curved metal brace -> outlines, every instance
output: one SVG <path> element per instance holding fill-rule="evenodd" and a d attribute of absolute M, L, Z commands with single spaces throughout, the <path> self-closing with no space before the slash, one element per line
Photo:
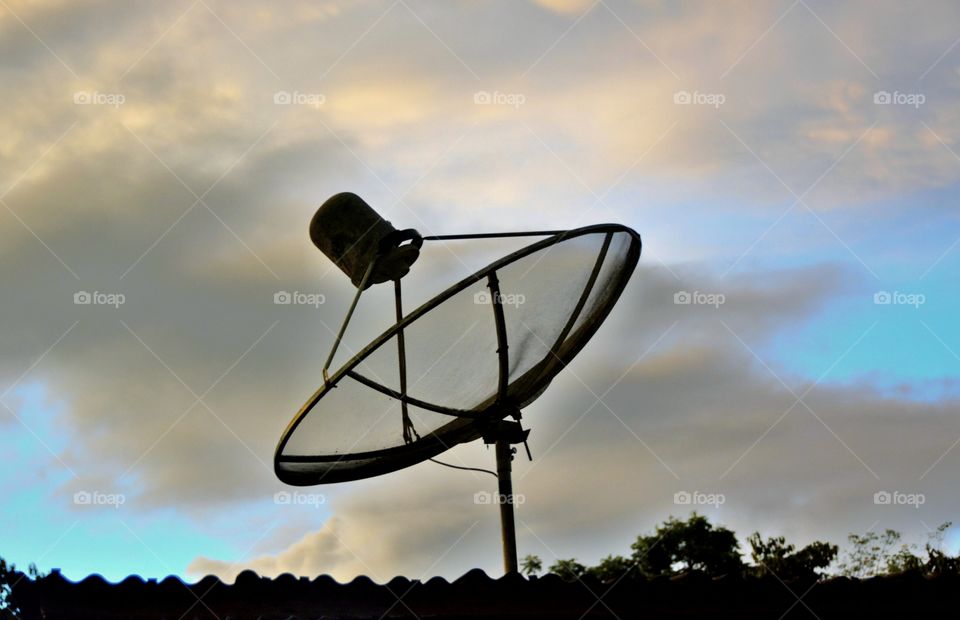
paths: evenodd
<path fill-rule="evenodd" d="M 420 437 L 413 425 L 408 412 L 408 404 L 406 400 L 407 390 L 407 376 L 404 329 L 397 330 L 397 338 L 401 409 L 402 417 L 402 436 L 405 443 L 412 443 L 415 436 L 418 440 Z M 403 318 L 401 281 L 397 278 L 394 282 L 396 321 L 399 325 Z"/>
<path fill-rule="evenodd" d="M 403 394 L 381 384 L 353 370 L 345 372 L 345 376 L 349 377 L 378 392 L 402 402 L 422 409 L 441 414 L 459 418 L 476 419 L 484 417 L 485 411 L 480 412 L 450 408 L 438 405 Z"/>
<path fill-rule="evenodd" d="M 495 321 L 498 346 L 497 350 L 499 366 L 497 403 L 501 404 L 505 403 L 509 384 L 509 367 L 508 344 L 504 312 L 502 305 L 502 297 L 498 278 L 495 269 L 488 274 L 488 286 L 490 290 L 491 300 Z"/>
<path fill-rule="evenodd" d="M 557 352 L 562 344 L 566 339 L 580 315 L 594 287 L 608 252 L 612 239 L 613 233 L 607 233 L 591 273 L 577 303 L 564 327 L 559 334 L 550 350 L 551 355 L 557 359 Z"/>

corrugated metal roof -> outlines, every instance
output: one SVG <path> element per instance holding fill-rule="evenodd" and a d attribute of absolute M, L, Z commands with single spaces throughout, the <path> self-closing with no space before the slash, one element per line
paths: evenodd
<path fill-rule="evenodd" d="M 311 579 L 285 574 L 271 580 L 246 570 L 230 585 L 211 575 L 190 584 L 172 575 L 158 581 L 132 576 L 114 584 L 95 574 L 75 583 L 56 571 L 35 581 L 25 578 L 16 585 L 15 596 L 26 618 L 104 620 L 125 618 L 182 620 L 195 619 L 236 620 L 242 619 L 391 618 L 637 618 L 685 617 L 778 618 L 790 611 L 789 617 L 845 618 L 868 615 L 873 618 L 928 617 L 956 614 L 960 600 L 960 577 L 928 579 L 911 574 L 860 581 L 838 578 L 817 583 L 784 583 L 776 579 L 710 578 L 698 575 L 648 580 L 627 578 L 610 585 L 586 576 L 582 581 L 566 582 L 554 575 L 530 579 L 514 574 L 495 579 L 476 569 L 451 582 L 437 576 L 425 582 L 397 577 L 382 585 L 362 576 L 343 584 L 326 575 Z"/>

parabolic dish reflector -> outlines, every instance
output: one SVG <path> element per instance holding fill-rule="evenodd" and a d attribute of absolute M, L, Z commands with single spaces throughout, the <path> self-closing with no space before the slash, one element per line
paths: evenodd
<path fill-rule="evenodd" d="M 302 485 L 342 482 L 384 474 L 424 461 L 460 443 L 475 440 L 499 420 L 533 402 L 597 330 L 621 294 L 638 261 L 641 247 L 639 235 L 629 228 L 611 223 L 562 232 L 527 246 L 491 264 L 454 285 L 403 317 L 339 369 L 302 407 L 283 433 L 274 458 L 276 475 L 287 484 Z M 406 392 L 402 393 L 398 360 L 398 334 L 405 340 Z"/>

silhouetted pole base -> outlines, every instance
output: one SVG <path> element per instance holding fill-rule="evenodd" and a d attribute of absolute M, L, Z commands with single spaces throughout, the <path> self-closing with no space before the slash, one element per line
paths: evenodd
<path fill-rule="evenodd" d="M 496 452 L 499 496 L 497 498 L 500 510 L 504 566 L 505 573 L 518 572 L 518 565 L 512 482 L 512 460 L 514 450 L 507 439 L 501 438 L 496 441 Z"/>
<path fill-rule="evenodd" d="M 483 439 L 486 444 L 494 444 L 496 453 L 498 484 L 498 494 L 496 500 L 500 510 L 504 566 L 506 574 L 518 572 L 518 565 L 514 511 L 514 500 L 512 484 L 512 459 L 516 449 L 512 447 L 514 444 L 525 443 L 529 434 L 529 429 L 523 429 L 519 422 L 500 420 L 483 434 Z M 519 410 L 512 414 L 519 420 Z"/>

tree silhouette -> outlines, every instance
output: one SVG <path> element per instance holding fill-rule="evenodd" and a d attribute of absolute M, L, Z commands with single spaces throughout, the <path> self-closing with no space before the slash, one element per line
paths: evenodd
<path fill-rule="evenodd" d="M 8 564 L 4 559 L 0 557 L 0 619 L 5 620 L 17 619 L 22 616 L 22 610 L 16 596 L 15 587 L 21 580 L 27 578 L 35 579 L 41 576 L 36 566 L 31 563 L 28 567 L 26 574 L 20 573 L 12 563 Z"/>
<path fill-rule="evenodd" d="M 530 554 L 521 559 L 521 572 L 529 577 L 537 574 L 542 570 L 542 562 L 539 556 Z"/>
<path fill-rule="evenodd" d="M 558 560 L 548 570 L 571 582 L 587 574 L 605 584 L 613 584 L 625 577 L 646 577 L 673 576 L 683 572 L 696 571 L 712 576 L 735 574 L 760 577 L 772 575 L 784 581 L 799 579 L 810 580 L 824 578 L 827 569 L 837 560 L 839 549 L 837 545 L 816 540 L 800 549 L 781 536 L 764 539 L 758 531 L 747 538 L 753 565 L 743 563 L 736 535 L 725 527 L 712 525 L 707 518 L 694 512 L 685 521 L 671 516 L 648 535 L 640 535 L 631 547 L 633 552 L 630 556 L 608 555 L 595 566 L 586 567 L 573 559 Z M 960 575 L 960 556 L 950 556 L 941 549 L 946 530 L 953 524 L 946 522 L 930 533 L 928 542 L 924 546 L 925 558 L 914 553 L 916 546 L 904 544 L 894 551 L 901 538 L 900 532 L 888 529 L 882 533 L 868 532 L 863 535 L 851 534 L 848 538 L 851 545 L 837 569 L 841 575 L 858 578 L 912 571 L 931 577 L 939 575 Z M 540 570 L 539 557 L 527 556 L 524 560 L 524 573 Z"/>
<path fill-rule="evenodd" d="M 848 541 L 852 546 L 843 562 L 839 566 L 842 575 L 857 578 L 862 578 L 884 574 L 889 568 L 891 561 L 895 556 L 891 552 L 892 548 L 900 541 L 900 533 L 891 529 L 886 529 L 882 535 L 872 531 L 862 535 L 851 533 L 848 537 Z M 896 554 L 901 556 L 900 563 L 911 564 L 910 560 L 903 556 L 903 552 L 910 548 L 901 547 L 900 553 Z"/>
<path fill-rule="evenodd" d="M 653 534 L 648 536 L 639 536 L 632 546 L 632 561 L 642 574 L 650 577 L 675 574 L 686 571 L 700 571 L 712 576 L 740 572 L 744 567 L 735 533 L 723 527 L 715 527 L 703 516 L 694 513 L 684 522 L 672 516 L 657 528 Z"/>
<path fill-rule="evenodd" d="M 611 584 L 620 580 L 636 568 L 636 566 L 632 559 L 625 558 L 621 556 L 608 555 L 597 566 L 588 568 L 586 572 L 595 577 L 603 583 Z"/>
<path fill-rule="evenodd" d="M 856 576 L 865 576 L 911 572 L 915 572 L 928 576 L 960 574 L 960 557 L 950 556 L 942 551 L 941 546 L 947 530 L 953 522 L 945 522 L 930 533 L 924 547 L 926 560 L 913 552 L 917 545 L 903 543 L 895 553 L 890 551 L 893 545 L 900 540 L 900 533 L 893 530 L 886 530 L 882 537 L 870 531 L 863 536 L 851 535 L 850 538 L 855 547 L 842 567 L 845 575 L 856 572 Z"/>
<path fill-rule="evenodd" d="M 811 579 L 821 577 L 816 569 L 825 569 L 835 560 L 839 548 L 832 544 L 816 541 L 796 552 L 794 544 L 787 544 L 784 537 L 771 537 L 765 543 L 758 531 L 746 539 L 751 547 L 751 557 L 756 565 L 754 571 L 759 576 L 774 575 L 783 580 L 798 579 Z"/>
<path fill-rule="evenodd" d="M 576 581 L 585 573 L 586 567 L 573 559 L 564 559 L 557 561 L 549 567 L 550 572 L 557 575 L 567 581 Z"/>

